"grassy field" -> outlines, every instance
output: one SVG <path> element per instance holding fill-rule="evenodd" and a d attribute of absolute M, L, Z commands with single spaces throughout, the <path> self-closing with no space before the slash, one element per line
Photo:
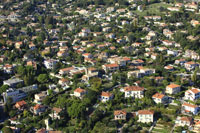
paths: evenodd
<path fill-rule="evenodd" d="M 172 129 L 167 126 L 159 124 L 155 124 L 157 125 L 153 128 L 152 133 L 169 133 L 171 130 Z"/>
<path fill-rule="evenodd" d="M 160 8 L 161 7 L 166 8 L 172 6 L 172 4 L 162 3 L 154 3 L 156 4 L 152 4 L 145 7 L 147 8 L 145 10 L 141 12 L 137 10 L 133 12 L 135 13 L 139 15 L 139 16 L 143 16 L 147 15 L 147 11 L 149 14 L 160 15 L 161 15 Z"/>

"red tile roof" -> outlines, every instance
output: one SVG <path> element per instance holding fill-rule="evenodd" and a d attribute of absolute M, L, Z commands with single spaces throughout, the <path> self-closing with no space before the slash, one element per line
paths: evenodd
<path fill-rule="evenodd" d="M 114 94 L 107 92 L 103 92 L 102 91 L 101 96 L 108 97 L 110 97 Z"/>
<path fill-rule="evenodd" d="M 134 86 L 127 86 L 129 87 L 124 87 L 124 91 L 144 91 L 144 87 Z"/>
<path fill-rule="evenodd" d="M 199 106 L 187 103 L 183 103 L 182 106 L 187 106 L 193 108 L 197 108 Z"/>
<path fill-rule="evenodd" d="M 117 64 L 104 64 L 105 67 L 111 67 L 109 68 L 114 67 L 119 67 L 119 65 Z"/>
<path fill-rule="evenodd" d="M 74 92 L 76 92 L 81 93 L 86 91 L 86 90 L 79 88 L 75 89 Z"/>
<path fill-rule="evenodd" d="M 122 110 L 115 110 L 114 113 L 114 115 L 120 115 L 121 114 L 126 115 L 128 113 L 126 111 Z"/>
<path fill-rule="evenodd" d="M 153 115 L 154 113 L 154 111 L 148 110 L 140 110 L 139 109 L 138 114 L 142 114 L 143 115 L 145 114 L 150 115 L 148 114 Z"/>
<path fill-rule="evenodd" d="M 161 99 L 166 95 L 163 94 L 157 93 L 153 95 L 152 98 L 156 98 Z"/>

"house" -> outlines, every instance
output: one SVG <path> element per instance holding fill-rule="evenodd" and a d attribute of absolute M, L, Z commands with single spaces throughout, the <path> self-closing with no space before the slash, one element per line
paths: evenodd
<path fill-rule="evenodd" d="M 24 81 L 18 78 L 12 78 L 14 79 L 10 79 L 3 81 L 3 85 L 8 85 L 10 87 L 14 88 L 19 84 L 23 84 Z"/>
<path fill-rule="evenodd" d="M 108 57 L 107 61 L 112 64 L 118 64 L 120 66 L 126 66 L 131 60 L 131 59 L 127 57 L 123 57 L 113 56 L 109 58 Z"/>
<path fill-rule="evenodd" d="M 48 59 L 50 60 L 46 60 L 45 59 L 44 64 L 47 69 L 54 69 L 56 67 L 57 61 L 53 59 Z"/>
<path fill-rule="evenodd" d="M 60 116 L 60 112 L 62 112 L 62 109 L 61 108 L 53 107 L 51 115 L 50 113 L 49 115 L 53 120 L 56 119 L 60 119 L 61 117 Z"/>
<path fill-rule="evenodd" d="M 173 84 L 168 85 L 166 88 L 166 89 L 165 93 L 170 94 L 176 94 L 180 92 L 180 87 L 182 86 L 175 84 L 171 83 Z"/>
<path fill-rule="evenodd" d="M 200 98 L 200 89 L 196 88 L 192 88 L 192 89 L 186 91 L 185 94 L 184 100 L 185 98 L 185 100 L 189 100 L 193 101 Z"/>
<path fill-rule="evenodd" d="M 166 46 L 171 46 L 175 44 L 173 41 L 165 40 L 163 40 L 162 43 Z"/>
<path fill-rule="evenodd" d="M 45 91 L 42 92 L 38 94 L 35 94 L 34 97 L 35 97 L 34 102 L 38 104 L 41 104 L 44 99 L 47 95 L 47 92 Z"/>
<path fill-rule="evenodd" d="M 19 90 L 11 89 L 7 89 L 9 90 L 5 90 L 7 91 L 2 93 L 4 94 L 1 95 L 3 95 L 4 103 L 6 103 L 8 98 L 8 97 L 12 98 L 12 103 L 15 103 L 22 100 L 22 99 L 26 98 L 27 94 Z"/>
<path fill-rule="evenodd" d="M 114 112 L 115 120 L 126 120 L 127 112 L 123 110 L 115 110 Z"/>
<path fill-rule="evenodd" d="M 151 56 L 152 59 L 155 60 L 156 60 L 156 59 L 158 55 L 157 53 L 152 53 Z"/>
<path fill-rule="evenodd" d="M 44 112 L 46 108 L 45 107 L 45 106 L 38 104 L 36 104 L 33 108 L 33 113 L 36 115 L 38 115 Z"/>
<path fill-rule="evenodd" d="M 68 54 L 69 53 L 65 50 L 61 50 L 57 52 L 57 57 L 66 57 Z"/>
<path fill-rule="evenodd" d="M 195 26 L 200 25 L 199 21 L 195 20 L 191 20 L 191 22 L 190 22 L 192 26 L 197 27 Z"/>
<path fill-rule="evenodd" d="M 15 44 L 15 48 L 19 49 L 23 46 L 23 42 L 21 40 L 20 42 L 16 42 Z"/>
<path fill-rule="evenodd" d="M 139 67 L 140 71 L 140 72 L 145 73 L 143 74 L 147 76 L 155 73 L 155 69 L 153 69 L 141 67 L 140 69 Z"/>
<path fill-rule="evenodd" d="M 186 60 L 184 59 L 177 59 L 176 61 L 175 59 L 175 64 L 180 65 L 178 64 L 183 65 L 184 65 L 185 62 L 186 64 Z"/>
<path fill-rule="evenodd" d="M 134 66 L 143 66 L 144 62 L 143 60 L 139 59 L 135 60 L 133 60 L 130 64 Z"/>
<path fill-rule="evenodd" d="M 178 7 L 168 7 L 167 9 L 170 11 L 179 11 L 181 9 Z"/>
<path fill-rule="evenodd" d="M 76 68 L 72 67 L 66 67 L 68 68 L 64 68 L 59 70 L 59 74 L 62 75 L 69 74 L 71 70 L 74 70 Z"/>
<path fill-rule="evenodd" d="M 29 43 L 29 48 L 32 50 L 36 49 L 36 45 L 32 43 L 30 45 Z"/>
<path fill-rule="evenodd" d="M 87 91 L 83 89 L 79 88 L 78 88 L 74 90 L 74 96 L 77 97 L 82 98 L 86 93 L 87 95 Z"/>
<path fill-rule="evenodd" d="M 152 98 L 156 104 L 160 103 L 161 104 L 166 104 L 168 101 L 168 97 L 163 94 L 159 93 L 157 93 L 153 95 Z"/>
<path fill-rule="evenodd" d="M 34 61 L 27 61 L 26 65 L 29 66 L 30 66 L 37 70 L 37 63 Z"/>
<path fill-rule="evenodd" d="M 187 103 L 183 103 L 182 106 L 182 111 L 186 113 L 191 113 L 195 115 L 199 112 L 200 108 L 199 110 L 199 106 L 193 104 Z"/>
<path fill-rule="evenodd" d="M 16 102 L 15 106 L 18 110 L 22 110 L 26 107 L 27 103 L 23 100 L 22 101 Z"/>
<path fill-rule="evenodd" d="M 85 58 L 92 58 L 92 54 L 88 53 L 85 53 L 81 55 Z"/>
<path fill-rule="evenodd" d="M 167 66 L 165 66 L 164 69 L 171 71 L 175 70 L 173 69 L 175 68 L 169 65 Z"/>
<path fill-rule="evenodd" d="M 193 132 L 198 133 L 200 132 L 200 121 L 198 121 L 200 120 L 196 121 L 194 125 Z"/>
<path fill-rule="evenodd" d="M 6 63 L 3 67 L 3 69 L 4 73 L 11 74 L 13 73 L 13 65 L 7 64 Z"/>
<path fill-rule="evenodd" d="M 178 51 L 172 50 L 167 50 L 167 54 L 170 55 L 177 56 L 178 55 Z"/>
<path fill-rule="evenodd" d="M 131 45 L 134 47 L 139 47 L 143 45 L 143 43 L 136 42 Z"/>
<path fill-rule="evenodd" d="M 173 38 L 173 35 L 174 33 L 168 29 L 164 29 L 163 32 L 164 35 L 169 38 Z"/>
<path fill-rule="evenodd" d="M 137 121 L 140 122 L 145 123 L 154 122 L 154 111 L 148 110 L 139 110 L 138 113 L 139 120 Z"/>
<path fill-rule="evenodd" d="M 63 78 L 59 80 L 58 83 L 59 85 L 64 86 L 68 85 L 70 82 L 68 79 L 64 78 Z"/>
<path fill-rule="evenodd" d="M 129 71 L 127 74 L 128 79 L 129 78 L 133 77 L 137 78 L 141 78 L 145 76 L 145 74 L 144 73 L 137 70 L 135 71 Z"/>
<path fill-rule="evenodd" d="M 143 87 L 135 86 L 127 86 L 129 87 L 125 87 L 123 91 L 124 91 L 125 95 L 125 98 L 131 97 L 136 98 L 143 98 L 144 96 L 144 88 Z"/>
<path fill-rule="evenodd" d="M 88 81 L 92 78 L 94 77 L 98 77 L 99 73 L 97 69 L 93 67 L 89 67 L 91 68 L 86 68 L 85 71 L 85 75 L 83 75 L 82 80 L 84 81 Z"/>
<path fill-rule="evenodd" d="M 110 72 L 113 72 L 119 70 L 119 65 L 117 64 L 104 64 L 103 66 L 102 64 L 102 68 L 106 73 Z"/>
<path fill-rule="evenodd" d="M 193 118 L 191 117 L 177 117 L 176 121 L 175 122 L 176 126 L 183 126 L 181 127 L 188 126 L 188 127 L 191 126 L 193 123 Z"/>
<path fill-rule="evenodd" d="M 114 96 L 112 93 L 106 92 L 102 92 L 101 94 L 101 98 L 99 99 L 103 102 L 106 102 L 112 99 Z"/>
<path fill-rule="evenodd" d="M 200 65 L 192 61 L 189 62 L 187 62 L 184 64 L 185 68 L 189 71 L 193 70 Z"/>

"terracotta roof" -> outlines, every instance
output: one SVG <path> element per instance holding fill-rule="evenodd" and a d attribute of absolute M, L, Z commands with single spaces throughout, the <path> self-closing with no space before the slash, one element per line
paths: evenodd
<path fill-rule="evenodd" d="M 119 67 L 119 65 L 117 64 L 104 64 L 104 66 L 109 67 Z"/>
<path fill-rule="evenodd" d="M 192 121 L 192 117 L 181 117 L 181 119 L 179 120 L 183 121 L 187 121 L 191 122 Z"/>
<path fill-rule="evenodd" d="M 34 106 L 34 110 L 36 110 L 40 108 L 45 107 L 39 104 L 37 104 Z"/>
<path fill-rule="evenodd" d="M 57 113 L 59 113 L 63 110 L 61 108 L 53 107 L 53 109 L 51 109 Z"/>
<path fill-rule="evenodd" d="M 63 82 L 68 82 L 69 80 L 65 78 L 59 79 Z"/>
<path fill-rule="evenodd" d="M 92 67 L 88 68 L 89 72 L 90 71 L 98 70 L 96 68 Z"/>
<path fill-rule="evenodd" d="M 194 124 L 196 125 L 200 125 L 200 121 L 199 121 Z"/>
<path fill-rule="evenodd" d="M 47 133 L 62 133 L 62 131 L 50 131 Z"/>
<path fill-rule="evenodd" d="M 130 61 L 131 59 L 128 57 L 124 57 L 122 58 L 126 61 Z"/>
<path fill-rule="evenodd" d="M 92 54 L 89 53 L 88 53 L 81 54 L 84 56 L 88 56 Z"/>
<path fill-rule="evenodd" d="M 127 86 L 129 87 L 124 87 L 124 91 L 144 91 L 144 87 L 134 86 Z"/>
<path fill-rule="evenodd" d="M 175 84 L 171 84 L 167 86 L 169 88 L 173 88 L 180 87 L 180 85 Z"/>
<path fill-rule="evenodd" d="M 182 106 L 187 106 L 193 108 L 197 108 L 199 106 L 187 103 L 183 103 Z"/>
<path fill-rule="evenodd" d="M 149 116 L 149 114 L 153 115 L 154 113 L 154 111 L 148 110 L 140 110 L 139 109 L 138 114 L 148 114 Z"/>
<path fill-rule="evenodd" d="M 153 95 L 152 98 L 156 98 L 161 99 L 166 95 L 163 94 L 157 93 Z"/>
<path fill-rule="evenodd" d="M 26 105 L 26 103 L 23 99 L 22 101 L 16 102 L 15 106 L 16 105 L 19 105 L 20 107 Z"/>
<path fill-rule="evenodd" d="M 115 110 L 114 113 L 114 115 L 120 115 L 121 114 L 126 115 L 128 113 L 126 111 L 122 110 Z"/>
<path fill-rule="evenodd" d="M 101 96 L 107 97 L 111 97 L 112 95 L 112 93 L 107 92 L 103 92 L 102 91 Z"/>
<path fill-rule="evenodd" d="M 196 88 L 189 90 L 196 94 L 200 92 L 200 90 Z"/>
<path fill-rule="evenodd" d="M 184 63 L 187 64 L 191 65 L 196 64 L 195 62 L 192 61 Z"/>
<path fill-rule="evenodd" d="M 74 69 L 74 67 L 70 67 L 66 68 L 60 69 L 60 71 L 69 71 Z"/>
<path fill-rule="evenodd" d="M 86 91 L 86 90 L 79 88 L 75 89 L 74 92 L 76 92 L 81 93 Z"/>
<path fill-rule="evenodd" d="M 39 129 L 36 133 L 46 133 L 46 129 L 42 128 L 43 129 Z"/>

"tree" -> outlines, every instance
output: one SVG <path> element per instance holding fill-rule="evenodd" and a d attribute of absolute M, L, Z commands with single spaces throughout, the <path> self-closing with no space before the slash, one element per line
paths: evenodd
<path fill-rule="evenodd" d="M 7 127 L 3 127 L 2 129 L 3 133 L 13 133 L 13 130 L 11 128 Z"/>
<path fill-rule="evenodd" d="M 48 81 L 48 75 L 46 74 L 41 74 L 37 77 L 37 81 L 41 83 L 47 83 Z"/>
<path fill-rule="evenodd" d="M 99 78 L 95 78 L 97 77 L 93 78 L 90 80 L 89 81 L 90 85 L 91 85 L 93 90 L 97 92 L 99 92 L 99 90 L 102 84 L 102 80 Z"/>
<path fill-rule="evenodd" d="M 0 88 L 0 92 L 1 94 L 6 91 L 9 87 L 8 85 L 2 85 Z"/>
<path fill-rule="evenodd" d="M 82 117 L 80 116 L 85 116 L 85 112 L 86 108 L 84 104 L 82 102 L 81 104 L 79 100 L 75 100 L 71 105 L 71 106 L 68 107 L 67 111 L 70 117 L 73 118 Z"/>
<path fill-rule="evenodd" d="M 49 105 L 51 101 L 50 97 L 48 96 L 46 96 L 43 101 L 43 102 L 45 105 Z"/>

